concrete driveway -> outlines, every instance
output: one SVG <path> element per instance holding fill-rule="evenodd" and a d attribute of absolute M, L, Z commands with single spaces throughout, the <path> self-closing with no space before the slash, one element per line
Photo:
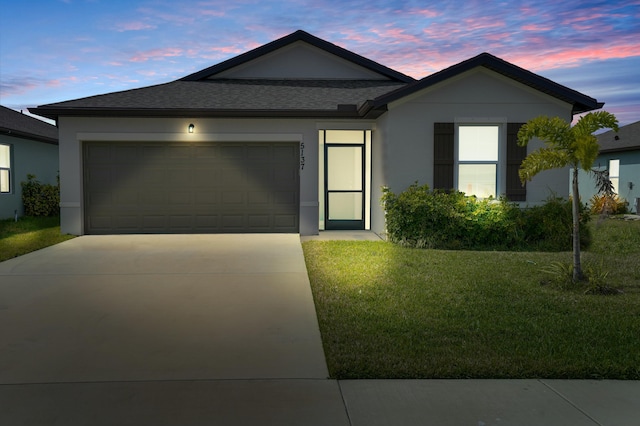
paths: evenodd
<path fill-rule="evenodd" d="M 0 324 L 0 382 L 5 383 L 24 383 L 263 378 L 326 378 L 328 374 L 300 242 L 297 235 L 171 235 L 85 236 L 0 264 L 2 317 Z"/>
<path fill-rule="evenodd" d="M 107 415 L 105 424 L 143 424 L 130 413 L 145 413 L 154 406 L 159 418 L 172 419 L 163 410 L 185 397 L 187 401 L 172 420 L 187 420 L 185 412 L 198 413 L 204 407 L 216 410 L 218 421 L 225 412 L 237 423 L 239 413 L 261 403 L 273 405 L 270 397 L 278 400 L 312 394 L 326 416 L 327 398 L 336 405 L 338 423 L 345 417 L 336 382 L 326 380 L 328 374 L 299 236 L 290 234 L 244 235 L 169 235 L 83 236 L 0 264 L 0 419 L 35 424 L 48 424 L 46 419 L 60 419 L 61 424 L 76 424 L 70 414 L 78 416 L 78 424 L 87 424 L 78 402 L 90 412 L 115 413 L 112 398 L 120 399 L 130 420 L 113 423 Z M 314 409 L 314 403 L 298 404 L 298 410 Z M 209 399 L 209 403 L 192 405 L 200 398 Z M 278 410 L 285 415 L 296 410 Z M 307 382 L 312 390 L 304 391 Z M 198 421 L 208 418 L 200 415 Z"/>

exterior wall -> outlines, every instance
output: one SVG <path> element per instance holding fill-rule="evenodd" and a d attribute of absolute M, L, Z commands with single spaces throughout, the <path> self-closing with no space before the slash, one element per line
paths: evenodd
<path fill-rule="evenodd" d="M 374 194 L 372 220 L 372 229 L 379 233 L 384 232 L 384 212 L 379 202 L 379 187 L 386 186 L 398 194 L 414 182 L 433 186 L 433 142 L 434 122 L 479 123 L 504 123 L 502 138 L 506 138 L 506 123 L 523 123 L 539 115 L 558 116 L 570 121 L 572 117 L 570 105 L 492 72 L 482 68 L 472 70 L 391 104 L 387 113 L 378 120 L 374 148 L 374 156 L 384 159 L 384 164 L 374 161 Z M 552 193 L 565 197 L 569 196 L 566 183 L 567 169 L 542 172 L 527 184 L 527 204 L 541 203 Z M 541 145 L 533 140 L 528 147 L 528 153 Z M 502 158 L 506 158 L 506 144 L 503 144 Z M 505 173 L 506 165 L 502 164 L 501 173 Z"/>
<path fill-rule="evenodd" d="M 617 152 L 602 154 L 598 157 L 594 163 L 594 168 L 603 169 L 608 168 L 609 160 L 620 159 L 619 182 L 619 197 L 623 198 L 629 202 L 629 209 L 635 213 L 640 214 L 635 208 L 635 199 L 640 197 L 640 149 L 632 151 Z M 580 197 L 583 203 L 588 203 L 591 198 L 596 194 L 595 181 L 591 175 L 581 170 L 579 174 Z M 632 188 L 628 184 L 632 183 Z"/>
<path fill-rule="evenodd" d="M 22 200 L 22 189 L 20 183 L 27 180 L 27 175 L 32 174 L 36 176 L 36 179 L 43 183 L 50 184 L 56 184 L 59 167 L 58 162 L 58 145 L 3 135 L 0 135 L 0 144 L 7 144 L 12 146 L 12 173 L 11 180 L 12 192 L 9 194 L 0 194 L 0 219 L 13 218 L 16 210 L 19 216 L 24 215 L 24 210 Z"/>
<path fill-rule="evenodd" d="M 318 129 L 350 128 L 357 129 L 362 127 L 363 122 L 334 121 L 330 122 L 306 119 L 267 119 L 141 118 L 85 118 L 61 117 L 59 125 L 60 130 L 61 232 L 79 235 L 84 234 L 83 222 L 82 149 L 82 141 L 223 141 L 227 142 L 270 141 L 299 142 L 304 145 L 301 155 L 305 159 L 300 169 L 300 234 L 305 235 L 318 234 Z M 186 131 L 190 123 L 195 124 L 195 131 L 192 135 Z"/>
<path fill-rule="evenodd" d="M 323 50 L 302 42 L 297 42 L 254 60 L 215 75 L 213 78 L 259 78 L 292 79 L 302 78 L 307 79 L 356 79 L 387 80 L 382 75 L 331 54 Z"/>

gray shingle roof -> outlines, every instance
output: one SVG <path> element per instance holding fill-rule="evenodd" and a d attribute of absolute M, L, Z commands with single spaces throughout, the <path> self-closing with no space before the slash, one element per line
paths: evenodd
<path fill-rule="evenodd" d="M 0 134 L 7 134 L 18 137 L 27 138 L 44 142 L 58 144 L 58 128 L 43 121 L 29 116 L 0 105 Z"/>
<path fill-rule="evenodd" d="M 601 134 L 597 135 L 598 142 L 600 146 L 600 152 L 612 152 L 634 150 L 640 150 L 640 121 L 621 127 L 617 133 L 611 130 Z M 617 135 L 618 139 L 614 139 Z"/>
<path fill-rule="evenodd" d="M 352 115 L 368 101 L 405 85 L 405 83 L 383 80 L 259 80 L 214 79 L 198 81 L 175 81 L 170 83 L 39 106 L 36 113 L 49 117 L 60 115 L 66 110 L 73 111 L 76 115 L 82 111 L 98 113 L 109 112 L 113 114 L 120 110 L 130 115 L 186 115 L 193 114 L 218 115 L 237 114 L 272 115 L 278 113 L 295 113 L 314 112 L 339 113 L 338 106 L 347 104 L 356 106 L 348 109 Z"/>

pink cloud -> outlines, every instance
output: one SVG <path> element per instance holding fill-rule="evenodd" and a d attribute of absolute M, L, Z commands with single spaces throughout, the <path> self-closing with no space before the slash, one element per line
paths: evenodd
<path fill-rule="evenodd" d="M 121 32 L 134 31 L 138 31 L 158 28 L 156 26 L 144 22 L 138 21 L 134 21 L 132 22 L 125 22 L 116 24 L 115 27 L 116 31 Z"/>
<path fill-rule="evenodd" d="M 441 13 L 437 11 L 429 9 L 413 9 L 406 12 L 410 15 L 417 15 L 422 16 L 428 18 L 433 18 L 437 17 L 441 15 Z"/>
<path fill-rule="evenodd" d="M 552 26 L 537 24 L 528 24 L 523 26 L 520 28 L 524 31 L 536 31 L 534 32 L 549 31 L 553 29 L 553 27 Z"/>
<path fill-rule="evenodd" d="M 197 12 L 200 14 L 206 16 L 221 17 L 225 16 L 225 12 L 217 10 L 210 10 L 204 9 Z"/>
<path fill-rule="evenodd" d="M 152 70 L 140 70 L 136 72 L 147 77 L 152 77 L 157 75 L 158 74 L 156 71 Z"/>
<path fill-rule="evenodd" d="M 489 29 L 494 28 L 500 28 L 505 27 L 505 23 L 502 21 L 493 17 L 484 17 L 482 18 L 474 18 L 464 19 L 462 25 L 466 31 L 476 31 Z"/>
<path fill-rule="evenodd" d="M 183 49 L 170 47 L 168 48 L 164 48 L 154 49 L 142 52 L 139 52 L 128 59 L 131 62 L 145 62 L 151 60 L 159 60 L 171 57 L 176 57 L 180 56 L 184 53 Z"/>
<path fill-rule="evenodd" d="M 377 28 L 370 31 L 379 36 L 380 38 L 385 39 L 385 42 L 391 42 L 392 44 L 409 43 L 414 43 L 418 44 L 422 42 L 420 38 L 415 36 L 411 34 L 407 34 L 404 29 L 394 28 L 378 29 Z"/>
<path fill-rule="evenodd" d="M 524 68 L 532 70 L 541 70 L 572 67 L 578 66 L 585 61 L 597 60 L 618 59 L 636 56 L 640 56 L 640 44 L 632 42 L 624 44 L 611 46 L 603 43 L 595 45 L 591 45 L 573 49 L 541 51 L 534 54 L 530 51 L 524 51 L 513 56 L 511 56 L 509 60 Z"/>

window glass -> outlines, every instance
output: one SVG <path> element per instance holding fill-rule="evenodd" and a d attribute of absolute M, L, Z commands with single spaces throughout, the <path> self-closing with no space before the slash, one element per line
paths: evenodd
<path fill-rule="evenodd" d="M 329 220 L 362 220 L 362 192 L 356 193 L 329 193 Z"/>
<path fill-rule="evenodd" d="M 458 129 L 458 190 L 468 195 L 474 195 L 480 198 L 496 197 L 498 161 L 499 157 L 499 126 L 460 125 Z"/>
<path fill-rule="evenodd" d="M 10 193 L 10 166 L 11 168 L 10 160 L 10 146 L 8 145 L 0 144 L 0 193 Z"/>
<path fill-rule="evenodd" d="M 495 197 L 496 179 L 496 164 L 459 164 L 459 171 L 458 190 L 468 195 L 474 195 L 479 198 L 487 198 L 491 196 Z"/>
<path fill-rule="evenodd" d="M 498 138 L 499 130 L 498 126 L 459 126 L 459 161 L 498 161 Z"/>
<path fill-rule="evenodd" d="M 609 161 L 609 178 L 613 186 L 614 193 L 618 193 L 619 189 L 619 170 L 620 160 L 616 159 Z"/>
<path fill-rule="evenodd" d="M 10 192 L 9 179 L 9 171 L 6 169 L 0 169 L 0 192 L 2 193 L 6 193 Z"/>
<path fill-rule="evenodd" d="M 5 168 L 10 168 L 10 147 L 11 146 L 7 145 L 0 144 L 0 167 Z"/>
<path fill-rule="evenodd" d="M 364 132 L 361 130 L 326 130 L 326 143 L 343 144 L 364 144 Z"/>

